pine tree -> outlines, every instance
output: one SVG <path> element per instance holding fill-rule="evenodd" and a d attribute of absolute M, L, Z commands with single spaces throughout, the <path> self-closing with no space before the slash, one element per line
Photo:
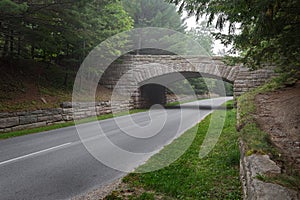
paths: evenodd
<path fill-rule="evenodd" d="M 29 58 L 46 61 L 54 60 L 59 63 L 63 60 L 73 60 L 78 65 L 91 49 L 107 38 L 115 34 L 131 28 L 133 23 L 131 19 L 125 11 L 118 0 L 111 1 L 105 0 L 80 0 L 72 3 L 68 0 L 23 2 L 19 0 L 0 0 L 0 19 L 1 23 L 0 36 L 0 43 L 2 56 L 6 56 L 10 55 L 14 57 L 16 53 L 20 58 Z"/>

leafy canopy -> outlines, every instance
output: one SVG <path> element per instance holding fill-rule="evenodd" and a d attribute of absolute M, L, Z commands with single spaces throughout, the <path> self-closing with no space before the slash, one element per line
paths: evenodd
<path fill-rule="evenodd" d="M 170 2 L 179 5 L 181 11 L 184 10 L 188 11 L 189 15 L 194 15 L 198 18 L 206 14 L 209 19 L 208 24 L 214 23 L 216 27 L 220 30 L 224 29 L 228 23 L 228 34 L 216 33 L 215 37 L 222 40 L 223 44 L 233 44 L 232 52 L 237 50 L 242 52 L 242 61 L 251 68 L 255 68 L 263 63 L 272 63 L 278 65 L 282 72 L 289 72 L 295 74 L 300 71 L 300 37 L 299 33 L 300 27 L 300 17 L 299 13 L 300 7 L 300 1 L 296 0 L 208 0 L 167 0 Z"/>

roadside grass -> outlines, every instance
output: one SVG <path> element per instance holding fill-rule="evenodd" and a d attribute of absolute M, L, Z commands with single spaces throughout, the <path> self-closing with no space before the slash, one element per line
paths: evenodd
<path fill-rule="evenodd" d="M 224 105 L 224 107 L 228 110 L 230 110 L 234 108 L 234 100 L 229 100 L 231 101 L 227 101 Z"/>
<path fill-rule="evenodd" d="M 198 99 L 188 100 L 180 102 L 180 101 L 171 102 L 166 104 L 164 107 L 166 108 L 175 106 L 179 106 L 181 104 L 192 102 L 202 100 L 209 99 L 207 98 L 200 98 Z M 224 109 L 226 107 L 227 109 L 231 109 L 234 108 L 234 102 L 232 101 L 228 101 L 224 106 L 223 104 Z"/>
<path fill-rule="evenodd" d="M 69 122 L 54 124 L 47 126 L 40 127 L 29 129 L 22 130 L 4 133 L 0 133 L 0 140 L 20 136 L 37 133 L 40 132 L 52 130 L 67 127 L 76 125 L 74 121 L 71 121 Z M 124 111 L 125 112 L 120 112 L 115 114 L 109 113 L 111 114 L 106 114 L 99 116 L 96 117 L 98 118 L 93 117 L 82 119 L 77 121 L 76 124 L 80 124 L 87 123 L 99 120 L 103 120 L 115 117 L 123 116 L 128 115 L 128 112 Z M 147 111 L 147 109 L 134 109 L 129 111 L 129 114 L 132 114 Z"/>
<path fill-rule="evenodd" d="M 239 117 L 238 115 L 237 127 L 240 133 L 240 137 L 245 144 L 246 152 L 246 157 L 256 153 L 264 155 L 268 154 L 272 160 L 283 162 L 280 154 L 271 142 L 269 135 L 265 132 L 261 130 L 255 120 L 256 108 L 255 103 L 255 99 L 256 95 L 260 94 L 274 91 L 283 88 L 288 85 L 293 85 L 295 82 L 297 80 L 285 74 L 282 75 L 272 79 L 272 80 L 262 86 L 255 89 L 240 96 L 237 101 L 238 109 Z M 291 173 L 288 172 L 290 166 L 285 166 L 287 167 L 286 172 L 279 174 L 263 174 L 258 176 L 257 179 L 267 182 L 274 183 L 293 189 L 300 191 L 300 174 L 295 172 Z"/>
<path fill-rule="evenodd" d="M 183 155 L 173 163 L 166 167 L 156 171 L 145 173 L 132 173 L 123 178 L 123 182 L 118 190 L 114 191 L 106 197 L 106 200 L 119 199 L 210 199 L 242 199 L 241 186 L 239 179 L 239 159 L 240 157 L 238 145 L 238 134 L 236 130 L 236 109 L 227 110 L 226 119 L 222 133 L 214 149 L 204 158 L 199 158 L 199 153 L 200 147 L 206 135 L 210 123 L 211 115 L 207 117 L 200 123 L 186 132 L 181 136 L 168 145 L 157 154 L 153 156 L 143 165 L 136 170 L 144 168 L 163 158 L 171 152 L 175 150 L 190 140 L 196 130 L 196 135 L 191 145 Z M 214 112 L 225 112 L 218 110 Z"/>

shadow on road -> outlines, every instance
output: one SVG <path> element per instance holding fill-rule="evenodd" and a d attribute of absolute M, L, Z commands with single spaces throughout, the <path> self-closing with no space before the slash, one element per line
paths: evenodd
<path fill-rule="evenodd" d="M 221 106 L 217 106 L 203 105 L 178 105 L 174 106 L 166 106 L 163 108 L 168 109 L 191 109 L 208 110 L 221 110 L 232 109 L 232 107 Z"/>

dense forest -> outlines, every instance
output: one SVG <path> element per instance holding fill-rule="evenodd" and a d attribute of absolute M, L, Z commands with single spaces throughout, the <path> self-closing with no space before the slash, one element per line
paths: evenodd
<path fill-rule="evenodd" d="M 64 66 L 71 65 L 79 65 L 90 51 L 101 42 L 110 37 L 116 34 L 133 28 L 150 27 L 164 27 L 184 33 L 187 27 L 176 10 L 176 6 L 168 3 L 162 0 L 150 0 L 123 1 L 115 0 L 111 1 L 105 0 L 91 0 L 69 1 L 65 0 L 55 1 L 30 1 L 0 0 L 0 7 L 1 12 L 0 17 L 1 24 L 0 37 L 1 57 L 31 59 L 38 61 L 51 62 Z"/>
<path fill-rule="evenodd" d="M 154 27 L 161 27 L 171 29 L 188 35 L 200 43 L 208 54 L 212 53 L 213 38 L 210 34 L 210 29 L 203 23 L 195 28 L 188 30 L 184 19 L 178 12 L 178 7 L 163 0 L 125 0 L 121 1 L 117 0 L 110 1 L 106 0 L 91 0 L 69 1 L 65 0 L 41 1 L 0 0 L 0 28 L 0 54 L 2 66 L 8 66 L 9 70 L 2 68 L 4 78 L 1 81 L 1 99 L 11 98 L 6 93 L 14 93 L 18 90 L 25 91 L 26 87 L 23 83 L 24 76 L 32 77 L 41 92 L 49 87 L 70 90 L 77 70 L 85 57 L 93 48 L 106 39 L 116 34 L 133 28 Z M 203 87 L 204 80 L 190 81 L 200 94 L 208 93 L 207 87 Z M 138 50 L 134 53 L 155 54 L 166 53 L 159 50 Z M 184 90 L 186 84 L 182 83 L 177 83 L 179 90 Z M 21 82 L 14 80 L 17 76 Z M 178 42 L 178 37 L 173 39 Z"/>
<path fill-rule="evenodd" d="M 1 12 L 0 16 L 1 26 L 0 33 L 1 57 L 33 59 L 47 61 L 54 61 L 59 64 L 63 62 L 67 65 L 74 63 L 80 63 L 89 51 L 102 41 L 111 36 L 122 31 L 129 30 L 133 25 L 133 21 L 118 0 L 89 0 L 69 1 L 65 0 L 53 1 L 32 1 L 0 0 L 0 7 Z"/>
<path fill-rule="evenodd" d="M 0 81 L 0 99 L 10 98 L 9 92 L 15 93 L 15 90 L 25 91 L 25 86 L 20 87 L 25 81 L 24 76 L 32 76 L 41 91 L 47 82 L 52 87 L 70 90 L 77 70 L 85 57 L 94 47 L 106 39 L 118 33 L 134 28 L 149 27 L 159 27 L 168 28 L 188 35 L 200 43 L 208 54 L 212 55 L 213 39 L 220 39 L 224 45 L 232 45 L 231 53 L 238 52 L 240 56 L 227 59 L 229 63 L 240 62 L 254 69 L 266 64 L 277 65 L 280 73 L 286 73 L 290 77 L 298 79 L 300 75 L 299 59 L 300 43 L 299 31 L 300 21 L 299 12 L 300 2 L 293 0 L 256 1 L 246 0 L 233 1 L 227 0 L 221 3 L 217 0 L 131 0 L 79 0 L 75 1 L 59 0 L 33 0 L 29 1 L 15 0 L 0 0 L 0 59 L 3 75 Z M 188 29 L 184 19 L 180 12 L 187 11 L 190 16 L 195 16 L 199 19 L 206 16 L 208 22 L 203 22 L 193 29 Z M 207 93 L 207 87 L 204 87 L 204 80 L 189 80 L 197 94 Z M 232 94 L 232 87 L 226 84 L 228 94 Z M 184 88 L 187 82 L 178 84 L 179 88 Z M 227 35 L 223 32 L 227 28 Z M 215 81 L 212 85 L 219 85 Z"/>
<path fill-rule="evenodd" d="M 299 70 L 299 40 L 300 19 L 299 14 L 300 2 L 295 0 L 255 1 L 247 0 L 233 1 L 227 0 L 221 3 L 216 0 L 209 1 L 203 0 L 169 0 L 168 3 L 162 0 L 122 0 L 80 0 L 76 1 L 58 0 L 47 1 L 43 0 L 28 1 L 16 0 L 0 0 L 0 37 L 1 57 L 33 59 L 47 61 L 53 61 L 67 65 L 74 63 L 80 63 L 89 51 L 103 40 L 117 33 L 136 27 L 163 27 L 186 33 L 186 25 L 177 11 L 175 4 L 179 7 L 179 11 L 187 10 L 190 15 L 194 15 L 198 18 L 204 15 L 208 16 L 208 25 L 214 24 L 220 31 L 228 26 L 228 35 L 218 31 L 214 34 L 215 38 L 221 39 L 224 44 L 233 44 L 232 51 L 239 51 L 242 59 L 248 66 L 254 67 L 266 62 L 279 64 L 284 71 Z M 190 34 L 197 35 L 193 30 Z"/>

